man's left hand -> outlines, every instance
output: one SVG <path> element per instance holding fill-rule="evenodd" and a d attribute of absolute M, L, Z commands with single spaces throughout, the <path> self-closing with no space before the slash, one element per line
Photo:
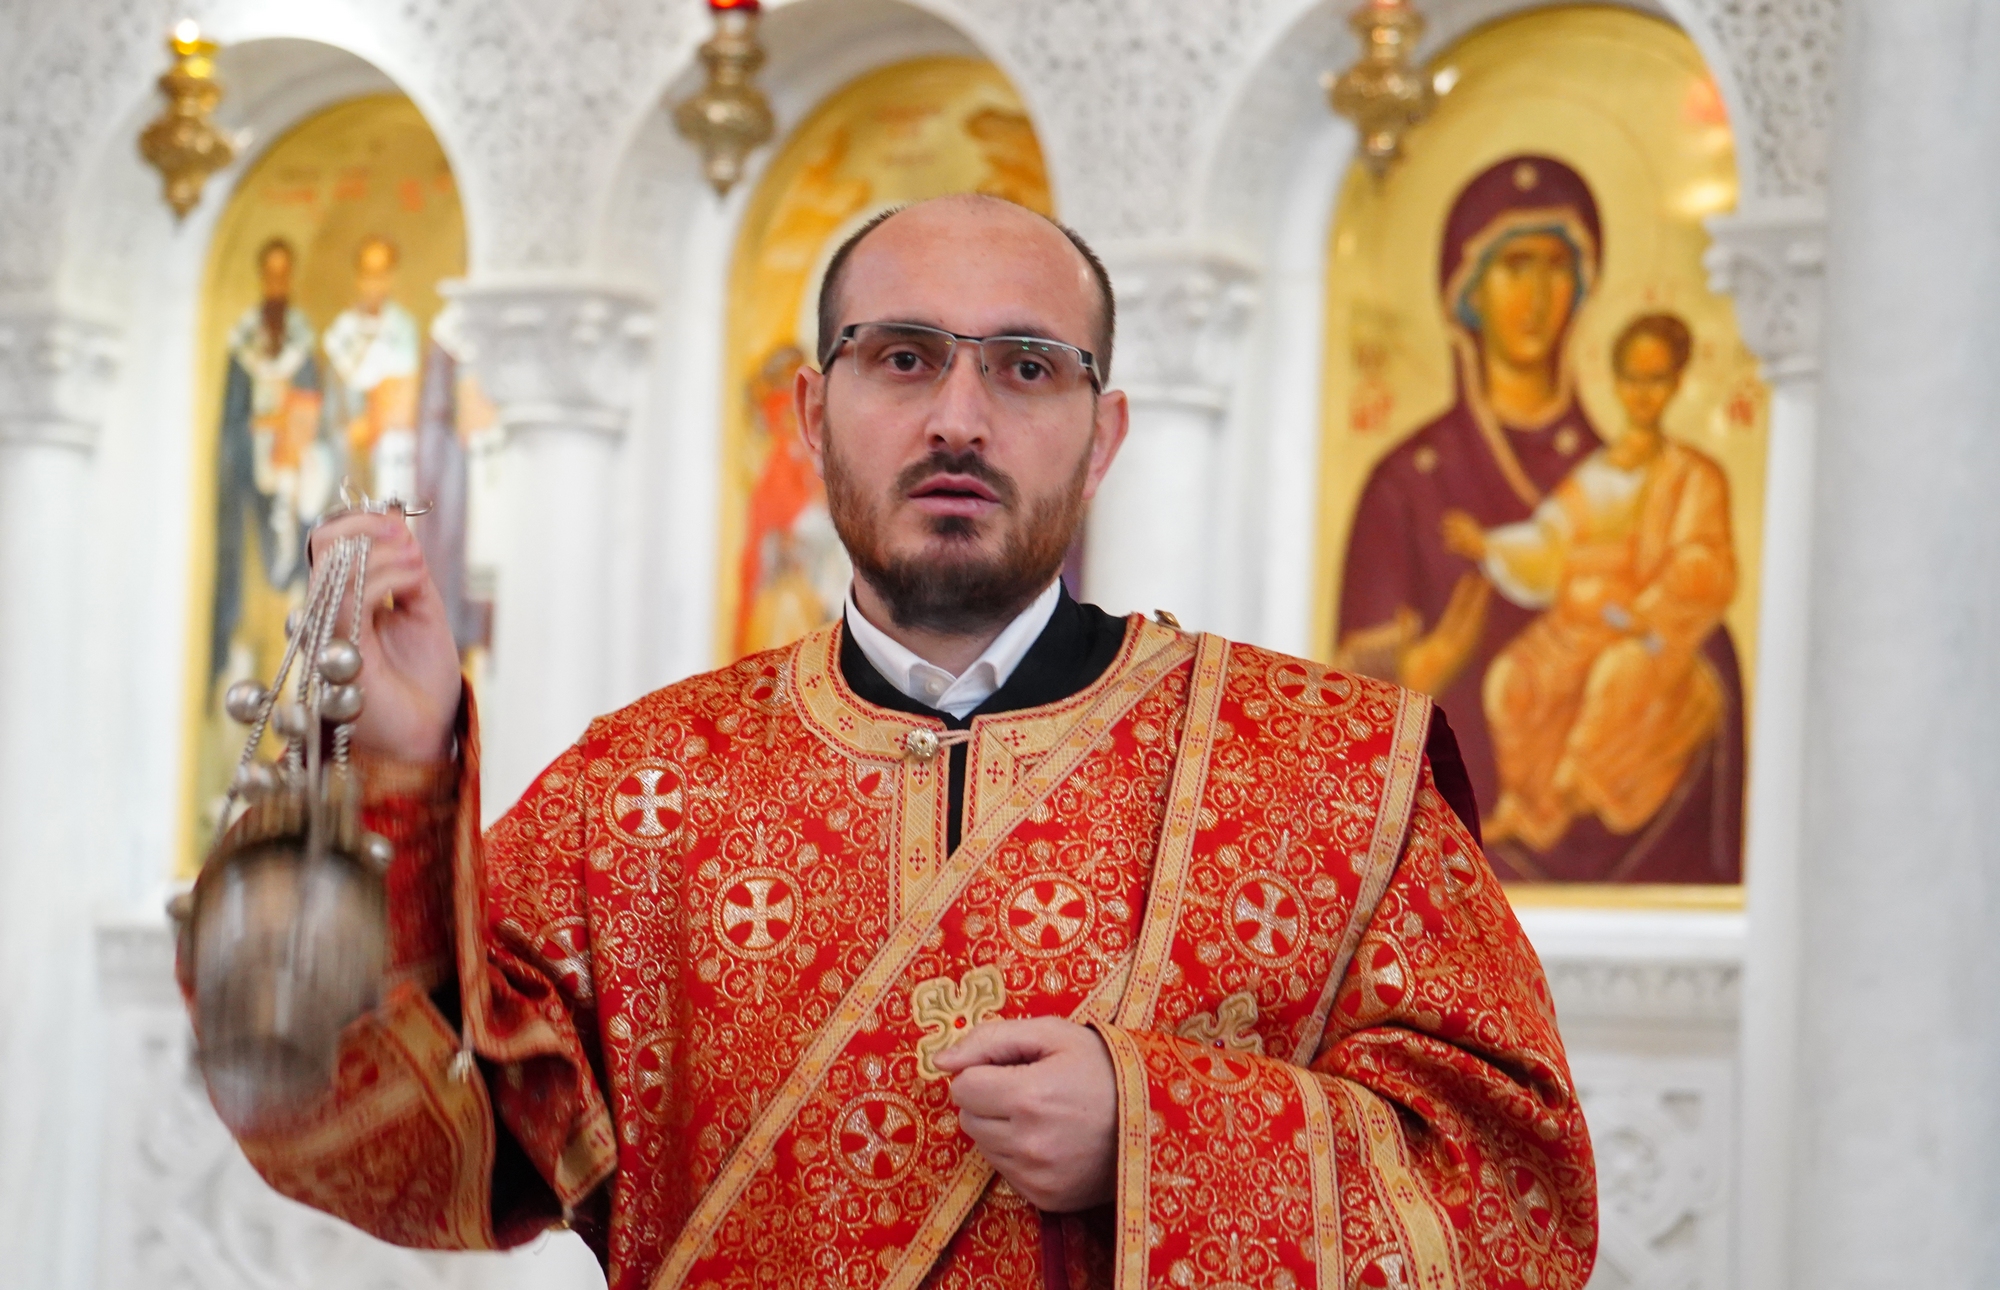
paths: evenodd
<path fill-rule="evenodd" d="M 998 1172 L 1030 1203 L 1047 1213 L 1075 1212 L 1115 1199 L 1117 1106 L 1113 1066 L 1103 1040 L 1091 1029 L 1057 1017 L 986 1022 L 933 1060 L 952 1079 L 951 1094 L 960 1111 L 961 1125 Z"/>

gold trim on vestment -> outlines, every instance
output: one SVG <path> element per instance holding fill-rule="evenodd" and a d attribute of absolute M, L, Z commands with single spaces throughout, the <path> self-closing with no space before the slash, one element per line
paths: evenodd
<path fill-rule="evenodd" d="M 976 1149 L 964 1158 L 877 1290 L 914 1290 L 924 1281 L 948 1244 L 988 1190 L 996 1171 Z M 1091 1024 L 1109 1015 L 1129 978 L 1130 957 L 1106 975 L 1069 1019 L 1079 1024 Z"/>
<path fill-rule="evenodd" d="M 460 1049 L 504 1065 L 535 1057 L 565 1055 L 565 1044 L 549 1021 L 534 1015 L 503 1042 L 493 1031 L 489 1004 L 483 834 L 480 828 L 480 770 L 478 717 L 469 686 L 463 692 L 458 738 L 460 757 L 459 803 L 452 857 L 452 906 L 461 1007 Z M 559 1153 L 551 1186 L 561 1204 L 573 1207 L 617 1170 L 617 1133 L 608 1105 L 594 1098 L 588 1114 L 572 1130 Z M 468 1083 L 483 1082 L 475 1067 L 468 1076 Z"/>
<path fill-rule="evenodd" d="M 1114 1212 L 1113 1263 L 1117 1287 L 1144 1287 L 1148 1282 L 1150 1246 L 1147 1237 L 1150 1213 L 1150 1125 L 1152 1114 L 1143 1054 L 1130 1034 L 1115 1026 L 1098 1026 L 1098 1030 L 1112 1058 L 1116 1083 L 1117 1153 Z"/>
<path fill-rule="evenodd" d="M 1400 860 L 1414 811 L 1416 794 L 1421 783 L 1424 755 L 1435 701 L 1419 692 L 1402 689 L 1385 772 L 1383 794 L 1376 813 L 1374 832 L 1360 874 L 1361 886 L 1320 997 L 1292 1060 L 1301 1067 L 1310 1063 L 1322 1039 L 1340 984 Z"/>
<path fill-rule="evenodd" d="M 907 757 L 907 740 L 912 731 L 946 732 L 943 721 L 878 707 L 861 698 L 849 686 L 838 665 L 844 624 L 838 620 L 806 636 L 784 667 L 808 717 L 808 727 L 846 754 L 893 764 L 898 787 L 894 837 L 897 850 L 890 899 L 891 924 L 938 871 L 946 849 L 949 807 L 946 757 Z M 1103 676 L 1071 697 L 1023 712 L 981 716 L 973 719 L 966 755 L 965 797 L 962 822 L 966 834 L 981 826 L 994 803 L 1003 803 L 1018 776 L 1021 760 L 1046 754 L 1089 706 L 1139 657 L 1146 656 L 1178 635 L 1131 614 L 1120 649 Z"/>
<path fill-rule="evenodd" d="M 1154 868 L 1148 891 L 1146 910 L 1134 958 L 1131 981 L 1114 1021 L 1120 1028 L 1150 1029 L 1157 997 L 1179 926 L 1180 911 L 1197 831 L 1199 808 L 1207 780 L 1228 663 L 1229 644 L 1218 635 L 1202 634 L 1197 647 L 1180 750 L 1175 765 Z"/>
<path fill-rule="evenodd" d="M 1403 1237 L 1403 1246 L 1410 1257 L 1407 1279 L 1412 1290 L 1453 1290 L 1461 1284 L 1449 1220 L 1416 1177 L 1409 1164 L 1403 1126 L 1394 1109 L 1377 1094 L 1351 1081 L 1343 1080 L 1338 1084 L 1352 1108 L 1356 1128 L 1365 1148 L 1364 1161 L 1373 1174 Z"/>
<path fill-rule="evenodd" d="M 1287 1065 L 1287 1070 L 1298 1089 L 1305 1122 L 1305 1151 L 1311 1175 L 1313 1234 L 1313 1252 L 1318 1290 L 1342 1290 L 1346 1285 L 1341 1231 L 1336 1142 L 1332 1113 L 1323 1081 L 1308 1068 Z"/>
<path fill-rule="evenodd" d="M 1155 859 L 1138 945 L 1120 968 L 1106 976 L 1069 1020 L 1091 1025 L 1131 1011 L 1139 985 L 1138 969 L 1149 955 L 1155 960 L 1144 1006 L 1149 1018 L 1178 918 L 1179 892 L 1192 851 L 1193 825 L 1213 744 L 1228 655 L 1228 641 L 1206 634 L 1198 639 L 1186 717 L 1176 757 L 1173 785 Z M 983 1194 L 995 1171 L 976 1152 L 961 1165 L 880 1290 L 915 1290 Z M 1165 638 L 1177 635 L 1140 619 L 1127 630 L 1136 639 L 1144 628 Z M 1039 745 L 1049 732 L 1032 729 L 1022 732 L 1028 745 Z M 1016 725 L 1048 725 L 1045 709 L 1035 709 L 1036 715 Z M 1174 893 L 1171 902 L 1159 898 L 1163 874 Z M 973 790 L 968 767 L 967 812 L 972 815 Z M 1189 827 L 1177 831 L 1172 823 L 1183 816 Z"/>
<path fill-rule="evenodd" d="M 432 1248 L 497 1249 L 491 1218 L 492 1171 L 496 1144 L 491 1100 L 481 1080 L 457 1081 L 447 1073 L 460 1041 L 424 992 L 402 986 L 378 1009 L 355 1023 L 343 1037 L 342 1050 L 370 1056 L 380 1075 L 366 1091 L 344 1083 L 318 1123 L 265 1137 L 245 1134 L 239 1145 L 258 1172 L 285 1196 L 355 1222 L 365 1218 L 341 1207 L 343 1171 L 358 1145 L 392 1136 L 402 1127 L 428 1121 L 449 1143 L 450 1178 L 436 1197 L 438 1225 L 422 1233 Z"/>
<path fill-rule="evenodd" d="M 943 862 L 936 878 L 910 901 L 907 911 L 771 1097 L 696 1204 L 653 1280 L 653 1290 L 669 1290 L 682 1284 L 754 1176 L 763 1169 L 794 1117 L 934 932 L 940 919 L 963 893 L 1008 835 L 1079 767 L 1099 743 L 1152 688 L 1193 652 L 1175 635 L 1135 664 L 1108 672 L 1107 679 L 1087 689 L 1088 705 L 1053 749 L 1019 780 L 1006 803 L 966 834 L 960 847 Z M 892 748 L 900 755 L 901 734 L 911 728 L 939 728 L 940 722 L 891 719 L 892 714 L 862 704 L 848 693 L 837 672 L 837 625 L 811 633 L 796 646 L 788 664 L 794 679 L 795 706 L 808 725 L 856 754 L 879 759 Z"/>

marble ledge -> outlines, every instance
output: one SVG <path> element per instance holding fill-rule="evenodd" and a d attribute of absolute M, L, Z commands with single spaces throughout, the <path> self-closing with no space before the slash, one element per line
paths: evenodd
<path fill-rule="evenodd" d="M 1542 960 L 1565 1032 L 1611 1027 L 1636 1031 L 1705 1030 L 1719 1040 L 1732 1037 L 1739 1018 L 1747 920 L 1743 913 L 1551 908 L 1521 908 L 1520 921 Z"/>

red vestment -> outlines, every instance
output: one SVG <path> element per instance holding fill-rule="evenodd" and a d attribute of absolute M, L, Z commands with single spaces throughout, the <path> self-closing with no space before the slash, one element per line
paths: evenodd
<path fill-rule="evenodd" d="M 1394 686 L 1133 619 L 1107 673 L 1068 700 L 973 722 L 961 845 L 946 853 L 946 760 L 926 738 L 940 723 L 863 703 L 840 676 L 837 626 L 656 693 L 592 725 L 483 839 L 478 836 L 476 732 L 467 717 L 456 784 L 438 769 L 373 765 L 369 822 L 400 846 L 391 876 L 397 981 L 388 1004 L 348 1034 L 336 1093 L 308 1125 L 242 1145 L 275 1188 L 392 1241 L 439 1249 L 513 1245 L 608 1188 L 607 1260 L 612 1287 L 1249 1285 L 1580 1288 L 1593 1260 L 1597 1218 L 1591 1152 L 1539 966 L 1471 836 L 1435 790 L 1423 754 L 1430 701 Z M 1107 1209 L 1047 1222 L 991 1171 L 964 1133 L 930 1056 L 984 1018 L 1065 1015 L 1096 1025 L 1113 1055 L 1119 1097 L 1118 1200 Z M 545 1208 L 495 1203 L 496 1146 L 524 1155 L 553 1198 Z M 455 977 L 474 1068 L 452 1061 L 462 1040 L 429 994 Z"/>

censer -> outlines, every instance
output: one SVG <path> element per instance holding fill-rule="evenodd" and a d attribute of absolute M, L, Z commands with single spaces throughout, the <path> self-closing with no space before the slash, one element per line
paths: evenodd
<path fill-rule="evenodd" d="M 308 1115 L 332 1087 L 341 1034 L 377 1005 L 388 958 L 384 874 L 394 854 L 389 841 L 360 827 L 361 785 L 348 760 L 353 724 L 362 709 L 360 639 L 370 539 L 358 535 L 329 543 L 316 562 L 304 604 L 288 622 L 287 645 L 270 687 L 239 681 L 224 695 L 227 713 L 251 729 L 224 804 L 223 828 L 189 895 L 178 898 L 180 972 L 193 1001 L 198 1063 L 219 1117 L 237 1135 L 271 1131 Z M 268 728 L 287 742 L 277 762 L 263 762 L 256 754 Z M 370 512 L 403 514 L 400 505 L 359 504 Z M 353 607 L 343 635 L 338 620 L 349 603 Z"/>

